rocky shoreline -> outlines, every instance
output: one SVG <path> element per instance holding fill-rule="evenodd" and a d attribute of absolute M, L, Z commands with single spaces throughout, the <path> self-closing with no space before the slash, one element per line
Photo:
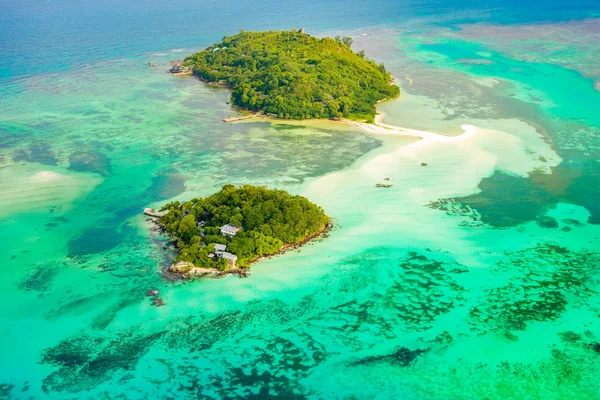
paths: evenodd
<path fill-rule="evenodd" d="M 308 243 L 318 239 L 327 237 L 327 236 L 333 227 L 332 221 L 328 221 L 330 222 L 324 226 L 322 230 L 312 235 L 307 237 L 301 241 L 297 243 L 288 244 L 283 246 L 279 251 L 271 255 L 259 257 L 251 261 L 248 268 L 253 264 L 257 262 L 281 255 L 289 251 L 295 250 L 303 246 Z"/>
<path fill-rule="evenodd" d="M 241 278 L 248 277 L 249 273 L 248 268 L 232 268 L 224 271 L 214 268 L 206 268 L 196 267 L 192 262 L 176 262 L 166 269 L 168 272 L 177 276 L 183 279 L 191 279 L 196 277 L 221 278 L 232 275 L 237 276 Z"/>

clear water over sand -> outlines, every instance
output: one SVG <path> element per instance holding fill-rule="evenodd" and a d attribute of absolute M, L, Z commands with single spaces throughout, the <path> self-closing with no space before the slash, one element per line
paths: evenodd
<path fill-rule="evenodd" d="M 446 399 L 599 398 L 600 330 L 598 292 L 600 288 L 599 200 L 600 92 L 595 90 L 599 21 L 591 20 L 529 26 L 467 23 L 454 30 L 423 20 L 410 26 L 355 30 L 355 47 L 386 63 L 402 88 L 402 98 L 382 105 L 387 123 L 456 137 L 451 141 L 420 140 L 413 137 L 369 134 L 353 126 L 324 121 L 303 124 L 258 122 L 224 124 L 219 119 L 231 113 L 226 90 L 206 86 L 191 78 L 175 78 L 163 73 L 169 61 L 181 52 L 158 47 L 148 54 L 101 61 L 66 72 L 49 72 L 11 81 L 1 92 L 0 109 L 0 227 L 0 274 L 0 393 L 7 398 L 361 398 Z M 321 205 L 333 217 L 335 228 L 329 238 L 253 266 L 251 277 L 173 283 L 159 275 L 172 256 L 139 212 L 146 206 L 212 193 L 225 183 L 263 184 L 301 194 Z M 156 309 L 143 294 L 156 286 L 167 305 Z M 477 127 L 474 134 L 460 138 L 464 124 Z M 387 178 L 393 188 L 375 188 Z M 146 60 L 160 64 L 156 69 L 144 66 Z"/>

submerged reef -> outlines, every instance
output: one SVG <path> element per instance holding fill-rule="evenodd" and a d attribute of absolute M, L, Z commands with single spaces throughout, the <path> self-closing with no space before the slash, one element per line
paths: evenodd
<path fill-rule="evenodd" d="M 428 251 L 398 254 L 389 248 L 374 248 L 346 260 L 322 279 L 313 292 L 295 303 L 273 300 L 252 301 L 241 307 L 217 314 L 175 317 L 157 331 L 145 332 L 115 327 L 110 322 L 119 309 L 135 303 L 133 296 L 109 309 L 93 321 L 96 329 L 63 341 L 46 350 L 41 362 L 57 368 L 44 379 L 44 389 L 74 393 L 116 378 L 126 389 L 144 396 L 144 389 L 135 386 L 131 370 L 149 368 L 162 370 L 160 384 L 167 393 L 218 400 L 231 395 L 252 398 L 285 398 L 328 397 L 306 384 L 322 366 L 331 363 L 342 366 L 345 376 L 363 376 L 365 367 L 399 376 L 420 376 L 418 383 L 408 378 L 407 384 L 430 388 L 429 378 L 442 376 L 436 368 L 444 369 L 447 383 L 459 382 L 466 393 L 487 393 L 487 389 L 474 385 L 478 378 L 464 381 L 464 376 L 492 376 L 495 382 L 514 383 L 514 373 L 529 379 L 543 375 L 550 386 L 561 385 L 571 389 L 582 382 L 588 372 L 582 367 L 600 353 L 599 339 L 594 333 L 580 330 L 563 331 L 557 338 L 558 345 L 549 351 L 547 357 L 529 363 L 504 361 L 499 364 L 465 364 L 458 368 L 431 363 L 429 359 L 442 350 L 461 343 L 468 337 L 503 334 L 510 339 L 506 346 L 521 339 L 510 332 L 526 329 L 530 321 L 553 321 L 561 317 L 570 306 L 584 304 L 595 294 L 600 262 L 598 253 L 571 250 L 549 242 L 506 254 L 506 259 L 491 266 L 486 273 L 508 277 L 504 284 L 497 286 L 498 280 L 480 280 L 470 274 L 482 273 Z M 438 319 L 465 318 L 469 325 L 442 331 L 435 330 Z M 145 357 L 151 349 L 167 348 L 179 356 L 171 358 Z M 381 343 L 395 343 L 394 350 L 369 356 Z M 405 342 L 407 335 L 416 339 L 418 344 Z M 581 386 L 577 392 L 586 393 L 592 388 Z M 105 329 L 117 330 L 108 337 Z M 87 302 L 76 306 L 85 310 Z"/>
<path fill-rule="evenodd" d="M 488 289 L 486 301 L 472 308 L 469 315 L 473 328 L 481 331 L 492 330 L 524 330 L 528 321 L 548 321 L 558 319 L 565 310 L 569 302 L 584 301 L 595 293 L 593 287 L 598 281 L 600 258 L 598 254 L 587 252 L 578 252 L 553 244 L 543 244 L 534 248 L 508 254 L 509 260 L 498 263 L 497 275 L 514 270 L 507 285 L 497 288 Z"/>
<path fill-rule="evenodd" d="M 121 371 L 133 370 L 139 360 L 148 350 L 153 343 L 166 332 L 159 332 L 146 335 L 132 331 L 125 331 L 114 337 L 91 336 L 86 334 L 62 341 L 56 346 L 47 350 L 44 354 L 41 361 L 59 368 L 43 380 L 43 389 L 48 393 L 55 391 L 67 391 L 74 392 L 87 390 L 111 378 L 114 373 Z"/>
<path fill-rule="evenodd" d="M 85 172 L 91 172 L 100 174 L 102 176 L 107 176 L 110 171 L 110 159 L 105 155 L 95 151 L 85 151 L 81 152 L 74 152 L 69 157 L 69 169 L 74 171 Z"/>
<path fill-rule="evenodd" d="M 429 259 L 423 255 L 411 252 L 406 260 L 400 263 L 399 277 L 383 297 L 383 301 L 389 308 L 408 329 L 415 330 L 422 330 L 430 328 L 437 317 L 449 311 L 453 308 L 462 303 L 464 288 L 457 284 L 454 279 L 454 275 L 467 272 L 465 268 L 457 264 L 449 264 Z"/>
<path fill-rule="evenodd" d="M 419 349 L 411 350 L 405 347 L 401 347 L 392 353 L 387 355 L 377 356 L 372 356 L 366 357 L 349 365 L 353 366 L 383 362 L 404 367 L 408 366 L 423 353 L 427 352 L 429 349 Z"/>
<path fill-rule="evenodd" d="M 58 165 L 59 161 L 55 152 L 51 150 L 49 145 L 44 143 L 38 144 L 33 144 L 29 146 L 25 149 L 20 149 L 15 151 L 13 155 L 13 160 L 19 162 L 23 161 L 30 162 L 37 162 L 41 164 L 47 165 L 54 166 Z"/>

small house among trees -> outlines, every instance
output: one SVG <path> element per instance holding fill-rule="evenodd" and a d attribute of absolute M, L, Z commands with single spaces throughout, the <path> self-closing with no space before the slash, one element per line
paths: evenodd
<path fill-rule="evenodd" d="M 222 258 L 225 259 L 228 263 L 230 268 L 235 267 L 236 262 L 237 260 L 237 256 L 231 253 L 227 252 L 223 252 L 222 254 Z"/>
<path fill-rule="evenodd" d="M 220 229 L 221 234 L 229 236 L 233 236 L 241 230 L 241 228 L 231 224 L 227 224 L 223 226 Z"/>
<path fill-rule="evenodd" d="M 223 244 L 216 244 L 214 245 L 215 251 L 215 253 L 217 257 L 221 257 L 225 251 L 227 246 Z"/>
<path fill-rule="evenodd" d="M 212 268 L 225 271 L 234 266 L 244 268 L 262 257 L 275 254 L 287 245 L 300 245 L 308 238 L 325 231 L 329 226 L 329 219 L 322 209 L 302 196 L 293 196 L 284 191 L 246 185 L 241 188 L 226 184 L 219 192 L 204 198 L 195 198 L 183 203 L 176 201 L 165 205 L 161 210 L 164 214 L 159 221 L 169 236 L 175 239 L 178 254 L 175 261 L 188 263 L 198 268 Z M 197 226 L 198 221 L 205 221 L 202 227 Z"/>

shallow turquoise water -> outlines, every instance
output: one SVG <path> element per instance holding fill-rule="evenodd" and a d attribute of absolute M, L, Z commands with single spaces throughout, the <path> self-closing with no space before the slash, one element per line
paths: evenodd
<path fill-rule="evenodd" d="M 170 59 L 182 56 L 170 47 L 178 35 L 168 36 L 142 55 L 116 56 L 117 52 L 67 71 L 28 69 L 29 77 L 12 80 L 0 90 L 0 240 L 5 250 L 0 255 L 0 397 L 5 398 L 383 398 L 423 399 L 600 398 L 597 382 L 600 348 L 599 302 L 599 181 L 600 93 L 595 90 L 598 22 L 547 23 L 533 27 L 492 23 L 481 29 L 476 23 L 448 29 L 437 19 L 421 19 L 426 12 L 414 12 L 413 28 L 400 30 L 365 29 L 355 33 L 355 45 L 387 65 L 403 88 L 403 97 L 382 106 L 387 122 L 456 136 L 464 123 L 484 128 L 471 138 L 449 143 L 424 143 L 400 136 L 373 136 L 341 124 L 320 122 L 303 125 L 259 123 L 223 124 L 219 119 L 233 112 L 226 103 L 229 92 L 163 73 Z M 265 184 L 309 196 L 332 216 L 336 227 L 329 238 L 254 266 L 250 278 L 170 282 L 159 273 L 172 256 L 139 213 L 145 206 L 212 193 L 225 183 Z M 395 13 L 360 26 L 359 8 L 346 10 L 349 19 L 336 25 L 319 22 L 320 30 L 367 28 L 378 23 L 406 27 Z M 528 31 L 563 50 L 549 58 L 547 46 L 528 48 Z M 153 308 L 143 293 L 156 286 L 167 305 Z M 373 187 L 386 176 L 394 186 L 387 191 Z M 596 51 L 575 52 L 583 42 Z M 277 16 L 278 25 L 299 15 Z M 147 60 L 160 64 L 155 70 L 145 67 Z"/>

